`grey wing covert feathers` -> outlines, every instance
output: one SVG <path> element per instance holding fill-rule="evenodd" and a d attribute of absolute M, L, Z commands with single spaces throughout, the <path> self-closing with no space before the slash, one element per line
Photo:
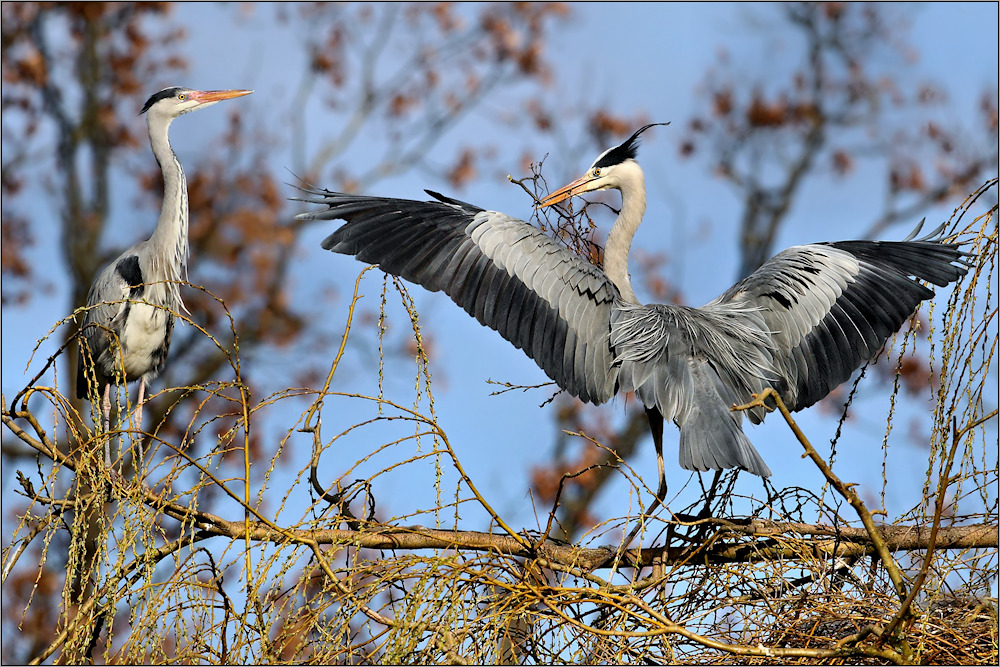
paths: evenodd
<path fill-rule="evenodd" d="M 443 291 L 481 323 L 494 329 L 534 360 L 557 385 L 583 400 L 598 404 L 613 397 L 616 387 L 609 337 L 611 308 L 618 291 L 601 271 L 549 238 L 538 228 L 506 215 L 426 191 L 438 201 L 425 202 L 344 194 L 313 189 L 307 202 L 325 205 L 329 208 L 300 215 L 301 219 L 342 219 L 346 222 L 322 242 L 323 248 L 352 256 L 433 291 Z"/>

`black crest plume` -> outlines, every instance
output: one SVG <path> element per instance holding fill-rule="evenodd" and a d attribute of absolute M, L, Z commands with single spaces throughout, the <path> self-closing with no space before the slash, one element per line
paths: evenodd
<path fill-rule="evenodd" d="M 597 168 L 606 167 L 621 163 L 628 159 L 635 159 L 639 143 L 639 137 L 644 131 L 652 127 L 669 125 L 671 123 L 667 122 L 665 123 L 654 123 L 648 124 L 640 128 L 630 137 L 620 145 L 609 150 L 602 154 L 592 166 Z"/>

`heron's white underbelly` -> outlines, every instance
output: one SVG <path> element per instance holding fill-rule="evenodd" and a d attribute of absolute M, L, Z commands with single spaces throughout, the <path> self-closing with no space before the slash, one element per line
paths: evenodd
<path fill-rule="evenodd" d="M 133 303 L 130 308 L 122 336 L 122 348 L 123 360 L 126 376 L 130 378 L 137 378 L 150 370 L 153 356 L 163 345 L 167 331 L 168 311 L 142 303 Z"/>

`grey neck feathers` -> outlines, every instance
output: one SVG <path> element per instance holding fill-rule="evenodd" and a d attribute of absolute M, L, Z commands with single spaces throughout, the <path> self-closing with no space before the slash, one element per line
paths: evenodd
<path fill-rule="evenodd" d="M 168 132 L 171 119 L 164 120 L 148 117 L 151 148 L 161 168 L 164 183 L 162 207 L 156 229 L 149 241 L 152 275 L 167 281 L 181 281 L 187 279 L 188 240 L 188 196 L 186 180 L 182 167 L 169 142 Z M 172 282 L 164 285 L 167 295 L 179 308 L 183 308 L 177 282 Z"/>
<path fill-rule="evenodd" d="M 619 291 L 622 299 L 627 302 L 638 304 L 640 303 L 632 287 L 628 267 L 629 254 L 634 235 L 642 221 L 646 208 L 646 201 L 643 172 L 637 163 L 631 162 L 626 165 L 632 172 L 622 179 L 619 187 L 622 197 L 622 205 L 620 213 L 607 238 L 604 257 L 604 271 Z"/>

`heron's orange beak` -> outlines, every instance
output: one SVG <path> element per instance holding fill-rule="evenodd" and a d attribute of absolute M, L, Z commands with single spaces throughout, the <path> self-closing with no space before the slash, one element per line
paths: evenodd
<path fill-rule="evenodd" d="M 247 95 L 252 93 L 254 90 L 220 90 L 216 91 L 202 91 L 192 92 L 190 96 L 193 99 L 201 103 L 215 102 Z"/>
<path fill-rule="evenodd" d="M 540 208 L 550 206 L 591 190 L 590 185 L 595 179 L 588 173 L 552 193 L 535 205 Z"/>

